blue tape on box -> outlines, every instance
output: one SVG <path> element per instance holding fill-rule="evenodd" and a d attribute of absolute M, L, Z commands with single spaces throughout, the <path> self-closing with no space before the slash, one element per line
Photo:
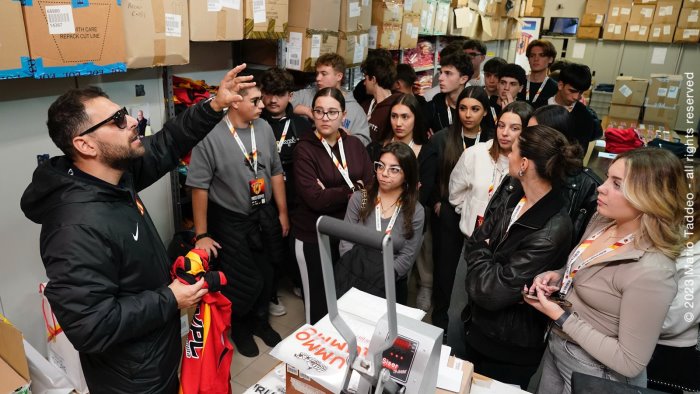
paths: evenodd
<path fill-rule="evenodd" d="M 8 70 L 0 70 L 0 80 L 5 79 L 11 79 L 20 78 L 31 77 L 33 76 L 31 64 L 31 61 L 29 57 L 24 56 L 20 58 L 21 60 L 21 68 Z"/>
<path fill-rule="evenodd" d="M 33 60 L 34 66 L 34 78 L 39 79 L 45 79 L 69 77 L 82 76 L 90 76 L 108 74 L 127 71 L 126 64 L 122 62 L 105 65 L 96 65 L 92 62 L 88 62 L 70 66 L 43 67 L 43 59 L 39 58 Z"/>

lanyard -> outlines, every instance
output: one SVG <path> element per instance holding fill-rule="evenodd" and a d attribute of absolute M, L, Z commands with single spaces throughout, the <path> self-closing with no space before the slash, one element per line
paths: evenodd
<path fill-rule="evenodd" d="M 316 131 L 316 135 L 320 140 L 322 144 L 331 158 L 334 164 L 349 187 L 354 192 L 355 188 L 350 178 L 343 146 L 343 140 L 339 134 L 337 142 L 339 147 L 341 161 L 338 160 L 332 151 L 330 146 L 325 139 L 322 138 L 320 134 Z"/>
<path fill-rule="evenodd" d="M 462 125 L 462 134 L 463 150 L 466 150 L 467 148 L 466 144 L 464 140 L 464 128 Z M 479 141 L 480 136 L 481 132 L 481 129 L 479 129 L 479 131 L 476 136 L 475 139 L 475 143 L 476 145 Z"/>
<path fill-rule="evenodd" d="M 411 140 L 408 144 L 409 147 L 412 148 L 413 148 L 415 144 L 413 140 Z M 392 138 L 391 142 L 396 142 L 395 138 Z"/>
<path fill-rule="evenodd" d="M 286 121 L 280 140 L 277 144 L 277 148 L 279 154 L 280 153 L 282 149 L 289 127 L 291 120 L 291 118 Z"/>
<path fill-rule="evenodd" d="M 452 125 L 453 124 L 453 120 L 451 108 L 449 105 L 447 98 L 447 95 L 445 98 L 445 102 L 447 110 L 448 121 L 448 125 Z"/>
<path fill-rule="evenodd" d="M 498 122 L 498 120 L 497 115 L 495 110 L 496 109 L 491 106 L 490 107 L 491 113 L 494 120 L 494 122 L 497 128 Z"/>
<path fill-rule="evenodd" d="M 532 103 L 536 102 L 549 78 L 548 75 L 543 81 L 539 88 L 538 89 L 534 97 L 530 102 Z M 530 95 L 530 81 L 528 78 L 526 86 L 526 99 L 529 99 Z"/>
<path fill-rule="evenodd" d="M 394 212 L 392 215 L 387 227 L 384 234 L 390 234 L 392 230 L 399 213 L 400 209 L 400 204 L 396 204 Z M 375 207 L 375 217 L 376 231 L 381 232 L 381 201 L 378 197 L 378 201 Z"/>
<path fill-rule="evenodd" d="M 492 182 L 489 187 L 488 190 L 488 197 L 489 201 L 490 199 L 493 195 L 495 191 L 495 186 L 496 184 L 500 184 L 503 178 L 503 172 L 499 171 L 498 166 L 498 161 L 493 161 L 494 163 L 494 169 L 492 175 Z M 500 174 L 498 181 L 496 178 L 498 173 L 499 176 Z"/>
<path fill-rule="evenodd" d="M 373 98 L 370 103 L 368 108 L 367 117 L 369 119 L 370 119 L 372 114 L 376 107 L 376 99 Z"/>
<path fill-rule="evenodd" d="M 577 272 L 588 265 L 594 260 L 611 252 L 618 248 L 631 242 L 634 238 L 633 233 L 629 234 L 622 239 L 612 244 L 611 245 L 583 261 L 574 268 L 573 264 L 592 243 L 611 226 L 608 226 L 593 235 L 581 243 L 572 255 L 567 264 L 567 268 L 563 279 L 560 291 L 561 295 L 566 295 L 573 283 L 573 280 Z"/>
<path fill-rule="evenodd" d="M 254 130 L 254 126 L 252 122 L 250 123 L 251 135 L 251 146 L 252 154 L 249 155 L 238 134 L 236 130 L 227 116 L 223 117 L 230 131 L 240 148 L 245 158 L 248 162 L 253 170 L 256 177 L 257 177 L 257 173 L 258 155 L 256 147 L 256 142 Z M 250 155 L 251 157 L 252 156 L 252 161 Z"/>
<path fill-rule="evenodd" d="M 527 200 L 525 196 L 523 196 L 520 200 L 519 202 L 513 210 L 509 224 L 507 228 L 507 232 L 508 232 L 511 226 L 516 222 L 519 217 L 519 215 Z"/>

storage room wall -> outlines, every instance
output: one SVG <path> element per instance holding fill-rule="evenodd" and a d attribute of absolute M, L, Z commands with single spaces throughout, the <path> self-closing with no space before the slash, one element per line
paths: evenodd
<path fill-rule="evenodd" d="M 49 153 L 52 157 L 61 154 L 50 139 L 45 125 L 47 109 L 54 99 L 69 89 L 78 86 L 97 85 L 103 88 L 115 102 L 125 106 L 147 104 L 151 113 L 151 126 L 154 131 L 160 130 L 164 120 L 165 108 L 161 68 L 130 70 L 126 73 L 96 77 L 85 77 L 49 80 L 20 79 L 16 80 L 0 80 L 0 157 L 2 161 L 0 172 L 0 244 L 3 252 L 0 261 L 0 300 L 2 304 L 1 312 L 21 330 L 28 341 L 45 355 L 45 331 L 38 288 L 39 283 L 47 280 L 39 252 L 39 238 L 40 226 L 26 219 L 19 206 L 21 195 L 31 180 L 32 174 L 37 165 L 37 154 Z M 224 74 L 232 66 L 230 43 L 192 43 L 191 65 L 171 67 L 176 75 L 205 80 L 211 84 L 218 84 Z M 166 243 L 171 239 L 174 229 L 170 183 L 170 179 L 166 176 L 140 194 L 158 230 L 162 240 Z M 144 85 L 145 96 L 135 97 L 136 84 Z"/>

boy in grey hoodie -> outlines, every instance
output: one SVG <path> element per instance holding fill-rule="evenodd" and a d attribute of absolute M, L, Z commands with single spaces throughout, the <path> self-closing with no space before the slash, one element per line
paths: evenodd
<path fill-rule="evenodd" d="M 362 108 L 357 102 L 351 92 L 346 91 L 341 87 L 345 72 L 346 66 L 344 58 L 335 53 L 321 55 L 315 63 L 316 75 L 316 85 L 294 92 L 291 99 L 291 103 L 294 107 L 294 113 L 306 116 L 313 122 L 312 107 L 313 98 L 318 90 L 327 87 L 334 87 L 342 90 L 345 97 L 347 114 L 342 124 L 342 128 L 346 130 L 348 133 L 356 136 L 366 145 L 370 143 L 369 127 L 366 114 Z"/>

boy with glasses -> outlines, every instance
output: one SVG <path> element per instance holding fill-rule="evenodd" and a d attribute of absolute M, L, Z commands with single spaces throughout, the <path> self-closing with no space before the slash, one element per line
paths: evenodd
<path fill-rule="evenodd" d="M 485 82 L 481 74 L 481 63 L 485 60 L 487 49 L 482 41 L 475 39 L 469 39 L 464 42 L 463 47 L 465 53 L 471 57 L 473 72 L 467 86 L 484 86 Z"/>
<path fill-rule="evenodd" d="M 282 265 L 284 249 L 282 238 L 288 234 L 289 227 L 283 170 L 274 133 L 268 123 L 259 117 L 264 107 L 260 89 L 256 86 L 241 91 L 242 101 L 237 108 L 231 108 L 225 117 L 204 140 L 193 149 L 186 184 L 192 188 L 192 199 L 196 236 L 196 248 L 205 250 L 217 258 L 216 265 L 228 276 L 229 284 L 221 291 L 231 302 L 231 335 L 238 352 L 247 357 L 255 357 L 260 353 L 252 335 L 260 337 L 267 346 L 275 346 L 282 338 L 269 324 L 269 302 L 273 294 L 274 267 Z"/>
<path fill-rule="evenodd" d="M 527 79 L 523 92 L 519 95 L 519 99 L 527 101 L 536 109 L 547 104 L 548 100 L 557 93 L 557 86 L 556 81 L 549 77 L 549 68 L 555 60 L 557 53 L 556 49 L 550 41 L 544 40 L 534 40 L 526 47 L 526 54 L 530 67 L 530 74 Z"/>

